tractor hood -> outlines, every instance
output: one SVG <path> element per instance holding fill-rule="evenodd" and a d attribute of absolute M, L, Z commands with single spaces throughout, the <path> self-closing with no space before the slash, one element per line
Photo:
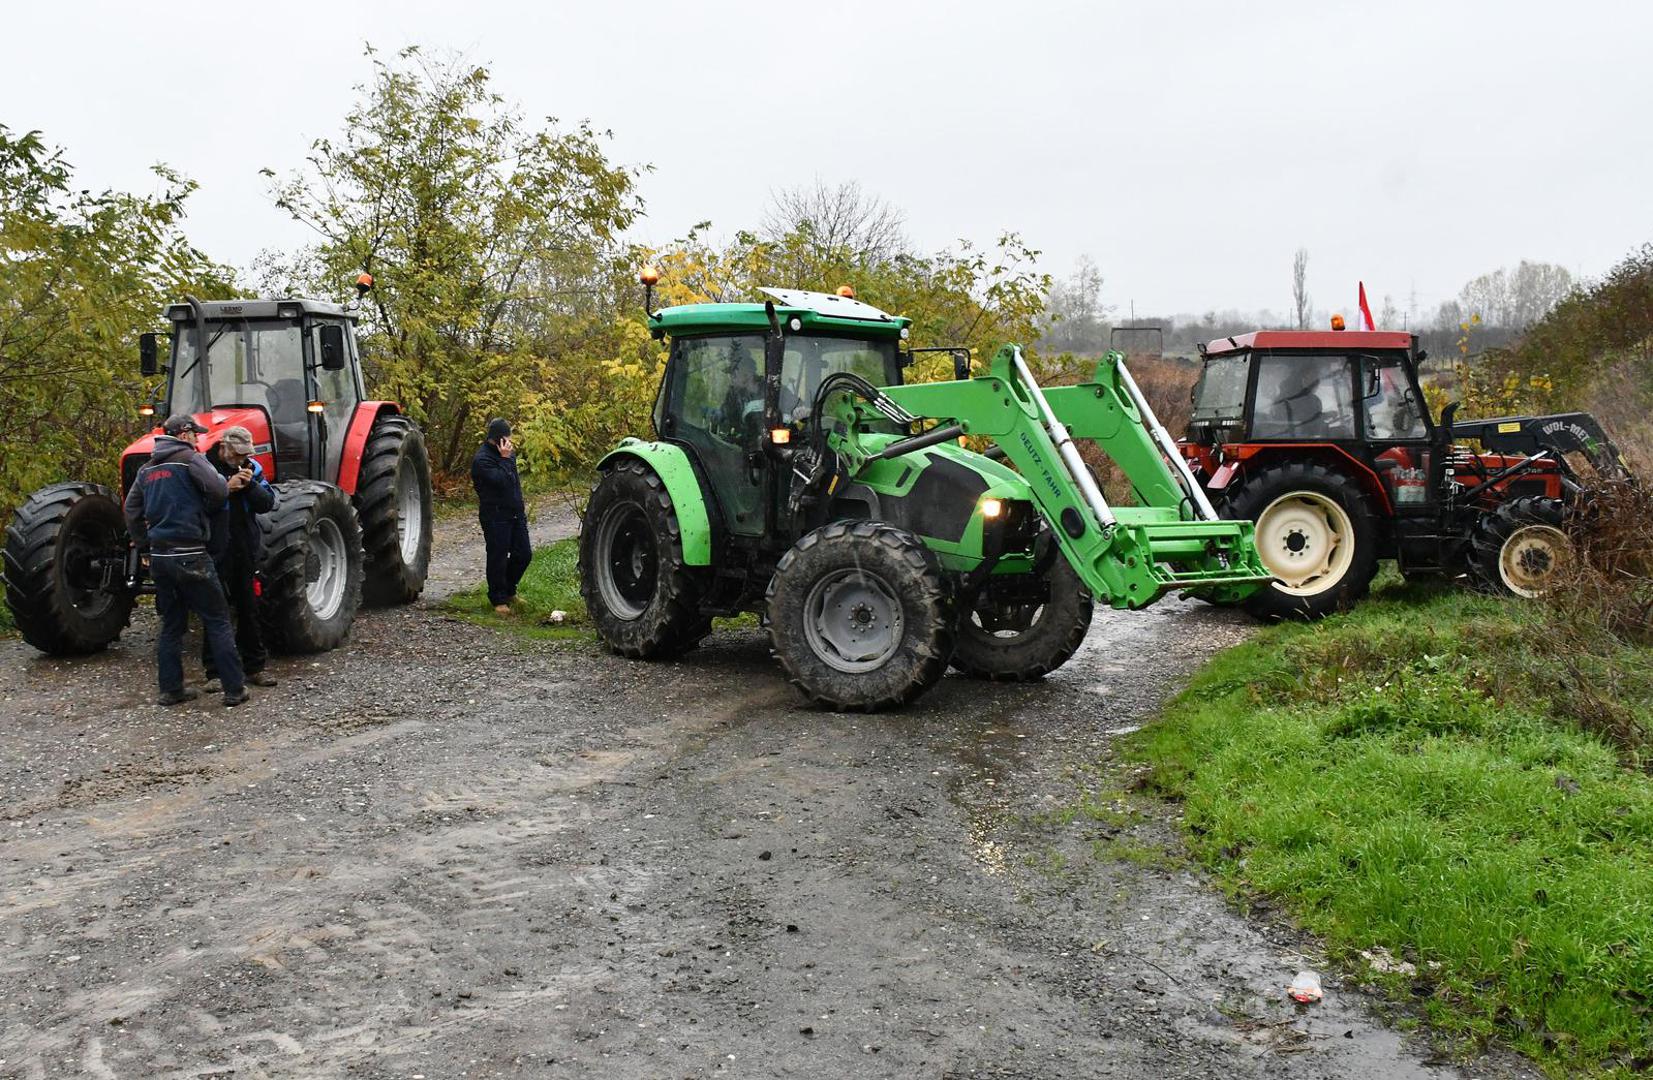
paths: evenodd
<path fill-rule="evenodd" d="M 275 477 L 275 465 L 269 418 L 262 408 L 250 406 L 239 406 L 211 410 L 193 415 L 197 422 L 210 430 L 199 438 L 196 448 L 204 453 L 218 442 L 221 432 L 228 427 L 241 426 L 251 433 L 254 444 L 254 456 L 269 477 Z M 138 468 L 147 462 L 154 449 L 156 440 L 163 433 L 158 426 L 126 447 L 122 457 L 122 491 L 126 490 Z"/>

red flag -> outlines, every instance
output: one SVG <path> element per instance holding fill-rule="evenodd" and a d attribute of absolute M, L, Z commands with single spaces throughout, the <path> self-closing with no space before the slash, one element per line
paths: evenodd
<path fill-rule="evenodd" d="M 1366 295 L 1363 282 L 1359 282 L 1359 306 L 1366 330 L 1375 330 L 1375 326 Z"/>

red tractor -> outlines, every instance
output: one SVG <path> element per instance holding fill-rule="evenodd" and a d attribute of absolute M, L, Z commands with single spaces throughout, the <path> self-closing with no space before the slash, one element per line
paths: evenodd
<path fill-rule="evenodd" d="M 355 315 L 341 306 L 307 299 L 202 302 L 190 297 L 166 311 L 173 326 L 169 362 L 161 365 L 156 334 L 143 335 L 139 352 L 144 375 L 166 375 L 159 416 L 189 413 L 210 430 L 198 443 L 204 453 L 230 425 L 251 431 L 258 460 L 278 491 L 275 509 L 261 518 L 266 550 L 258 575 L 261 617 L 272 647 L 291 653 L 331 649 L 344 641 L 360 602 L 392 604 L 412 601 L 423 589 L 430 556 L 432 504 L 429 463 L 420 429 L 392 402 L 367 400 L 354 331 Z M 7 529 L 3 568 L 7 604 L 22 635 L 32 646 L 55 656 L 99 651 L 120 635 L 145 584 L 142 562 L 127 536 L 118 494 L 98 484 L 66 481 L 37 491 L 16 511 Z M 120 460 L 123 494 L 151 452 L 159 427 L 127 447 Z M 357 287 L 364 293 L 372 281 L 364 275 Z"/>
<path fill-rule="evenodd" d="M 1363 597 L 1381 559 L 1395 559 L 1405 575 L 1470 576 L 1484 588 L 1529 597 L 1540 594 L 1567 550 L 1562 520 L 1582 486 L 1571 455 L 1581 456 L 1600 477 L 1629 475 L 1617 450 L 1591 415 L 1580 413 L 1455 421 L 1456 403 L 1446 406 L 1438 422 L 1430 416 L 1420 387 L 1417 337 L 1402 331 L 1263 331 L 1212 341 L 1201 349 L 1204 367 L 1193 393 L 1193 414 L 1182 451 L 1211 500 L 1225 516 L 1253 520 L 1260 558 L 1277 580 L 1245 601 L 1250 611 L 1265 618 L 1320 617 Z"/>

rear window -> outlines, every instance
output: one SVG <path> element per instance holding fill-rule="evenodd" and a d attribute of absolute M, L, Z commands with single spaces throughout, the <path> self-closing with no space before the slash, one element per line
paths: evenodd
<path fill-rule="evenodd" d="M 1249 374 L 1250 356 L 1246 352 L 1210 358 L 1206 360 L 1194 391 L 1192 418 L 1193 422 L 1235 420 L 1242 418 Z"/>

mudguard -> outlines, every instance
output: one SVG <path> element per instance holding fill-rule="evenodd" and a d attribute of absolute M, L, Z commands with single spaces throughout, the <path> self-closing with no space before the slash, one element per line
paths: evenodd
<path fill-rule="evenodd" d="M 634 457 L 646 464 L 661 478 L 673 503 L 677 515 L 685 564 L 696 566 L 711 566 L 712 542 L 711 527 L 705 498 L 689 458 L 681 448 L 670 443 L 645 441 L 628 436 L 597 464 L 600 472 L 616 459 L 627 456 Z"/>

